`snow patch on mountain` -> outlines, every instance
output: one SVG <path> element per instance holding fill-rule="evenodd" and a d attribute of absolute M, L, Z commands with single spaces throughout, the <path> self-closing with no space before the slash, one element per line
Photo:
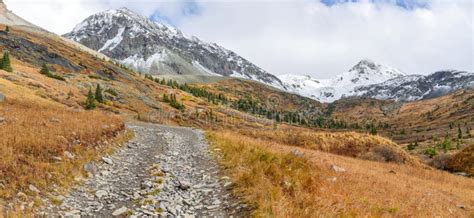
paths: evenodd
<path fill-rule="evenodd" d="M 180 30 L 172 26 L 152 21 L 126 8 L 121 8 L 97 13 L 89 17 L 75 27 L 72 32 L 65 35 L 65 37 L 75 40 L 95 50 L 100 51 L 133 69 L 145 73 L 158 75 L 162 74 L 185 75 L 207 75 L 234 76 L 258 81 L 271 86 L 286 90 L 285 85 L 275 76 L 269 73 L 233 52 L 213 43 L 206 43 L 196 37 L 183 34 Z M 166 57 L 161 56 L 166 51 Z"/>
<path fill-rule="evenodd" d="M 160 52 L 158 52 L 154 54 L 146 59 L 145 59 L 137 54 L 134 55 L 120 61 L 121 63 L 134 69 L 135 69 L 140 72 L 151 69 L 155 66 L 161 64 L 168 56 L 165 49 Z"/>
<path fill-rule="evenodd" d="M 213 72 L 207 68 L 203 66 L 198 62 L 196 61 L 191 62 L 193 63 L 193 65 L 205 72 L 210 76 L 220 76 L 220 77 L 223 75 L 218 74 L 214 72 Z"/>
<path fill-rule="evenodd" d="M 111 50 L 113 50 L 123 39 L 123 34 L 125 30 L 125 28 L 123 27 L 119 29 L 117 35 L 113 38 L 107 41 L 107 42 L 103 45 L 104 46 L 97 51 L 101 52 L 106 49 Z"/>
<path fill-rule="evenodd" d="M 322 102 L 332 102 L 341 98 L 353 95 L 354 89 L 357 87 L 380 83 L 396 77 L 398 77 L 406 75 L 397 69 L 381 65 L 369 60 L 363 60 L 348 71 L 329 79 L 320 79 L 322 80 L 315 79 L 310 76 L 283 75 L 278 77 L 282 80 L 291 92 L 315 99 Z"/>
<path fill-rule="evenodd" d="M 356 96 L 369 97 L 383 100 L 410 101 L 420 100 L 445 95 L 460 89 L 468 88 L 472 88 L 474 83 L 474 73 L 470 72 L 451 70 L 447 70 L 443 71 L 439 71 L 429 75 L 411 75 L 403 76 L 388 80 L 382 83 L 364 86 L 356 87 L 351 96 Z"/>

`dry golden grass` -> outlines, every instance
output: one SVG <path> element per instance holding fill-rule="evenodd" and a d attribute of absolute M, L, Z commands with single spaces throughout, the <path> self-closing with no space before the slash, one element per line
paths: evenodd
<path fill-rule="evenodd" d="M 362 160 L 332 154 L 314 150 L 294 147 L 268 139 L 258 139 L 229 131 L 208 132 L 208 137 L 213 147 L 221 149 L 221 162 L 236 183 L 236 191 L 256 207 L 256 215 L 266 217 L 299 217 L 336 216 L 348 217 L 359 216 L 382 217 L 387 216 L 408 217 L 468 217 L 474 215 L 474 180 L 449 174 L 445 172 L 409 165 L 403 165 Z M 293 195 L 286 195 L 282 186 L 289 178 L 297 184 L 301 184 L 307 178 L 314 178 L 314 183 L 306 184 L 312 187 L 295 186 L 298 191 Z M 286 171 L 273 168 L 281 163 L 282 157 L 287 157 L 286 167 L 299 163 L 304 163 L 304 167 Z M 331 168 L 332 164 L 346 169 L 345 173 L 336 173 Z M 303 153 L 302 157 L 287 156 L 296 149 Z M 279 176 L 274 178 L 275 169 Z"/>
<path fill-rule="evenodd" d="M 257 207 L 253 215 L 260 216 L 297 217 L 310 217 L 320 206 L 317 201 L 313 201 L 314 196 L 318 194 L 320 179 L 318 175 L 318 169 L 311 166 L 307 159 L 288 154 L 281 154 L 268 151 L 257 146 L 258 141 L 249 141 L 245 138 L 237 138 L 231 132 L 223 133 L 212 132 L 208 134 L 208 138 L 212 143 L 215 148 L 221 149 L 221 164 L 228 168 L 237 185 L 237 189 L 253 207 Z"/>
<path fill-rule="evenodd" d="M 0 117 L 4 117 L 4 121 L 0 123 L 0 153 L 2 157 L 0 161 L 0 184 L 2 188 L 0 192 L 0 198 L 11 199 L 20 191 L 29 193 L 27 186 L 31 184 L 41 189 L 46 189 L 53 184 L 64 184 L 73 179 L 73 171 L 80 171 L 83 162 L 99 154 L 101 149 L 96 145 L 103 140 L 112 137 L 125 128 L 120 118 L 97 111 L 89 112 L 72 110 L 50 103 L 20 100 L 7 97 L 7 101 L 0 103 Z M 65 150 L 74 153 L 77 157 L 72 161 L 64 156 Z M 64 159 L 58 163 L 52 157 L 60 157 Z"/>
<path fill-rule="evenodd" d="M 238 130 L 241 134 L 255 138 L 274 141 L 279 143 L 327 152 L 340 155 L 370 160 L 412 164 L 419 165 L 419 162 L 393 142 L 383 137 L 353 132 L 335 132 L 317 131 L 306 129 L 285 126 L 277 130 L 268 129 L 266 130 L 257 130 L 246 129 Z"/>

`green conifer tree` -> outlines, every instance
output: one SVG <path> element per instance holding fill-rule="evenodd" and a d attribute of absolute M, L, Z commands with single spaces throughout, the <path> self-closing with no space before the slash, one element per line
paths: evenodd
<path fill-rule="evenodd" d="M 164 94 L 163 95 L 163 102 L 168 102 L 166 103 L 170 102 L 168 95 Z"/>
<path fill-rule="evenodd" d="M 377 135 L 377 130 L 375 126 L 372 126 L 370 130 L 370 134 L 375 135 Z"/>
<path fill-rule="evenodd" d="M 100 84 L 97 84 L 96 90 L 95 93 L 95 99 L 100 103 L 104 103 L 104 100 L 102 92 L 103 92 L 102 88 L 101 88 Z"/>
<path fill-rule="evenodd" d="M 8 72 L 12 72 L 12 68 L 10 62 L 9 53 L 8 51 L 4 51 L 2 60 L 1 65 L 1 69 L 2 69 Z"/>
<path fill-rule="evenodd" d="M 50 73 L 49 69 L 46 63 L 45 62 L 42 66 L 42 67 L 40 71 L 41 74 L 45 75 L 49 75 Z"/>
<path fill-rule="evenodd" d="M 415 145 L 412 143 L 410 143 L 407 147 L 408 150 L 411 151 L 415 149 Z"/>
<path fill-rule="evenodd" d="M 88 93 L 87 98 L 85 102 L 85 107 L 87 110 L 91 110 L 96 108 L 96 104 L 94 95 L 91 89 L 90 89 Z"/>
<path fill-rule="evenodd" d="M 462 131 L 460 125 L 458 125 L 458 139 L 462 139 L 463 138 L 462 133 Z"/>

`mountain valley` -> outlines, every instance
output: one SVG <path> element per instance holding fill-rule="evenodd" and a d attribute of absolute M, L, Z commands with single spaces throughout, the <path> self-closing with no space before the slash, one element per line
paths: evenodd
<path fill-rule="evenodd" d="M 183 33 L 175 27 L 155 22 L 126 8 L 112 9 L 92 15 L 76 26 L 70 33 L 60 36 L 36 26 L 14 14 L 0 0 L 0 48 L 5 52 L 0 67 L 0 209 L 0 217 L 49 216 L 228 216 L 303 217 L 325 216 L 414 217 L 439 216 L 469 217 L 474 214 L 473 148 L 474 144 L 474 73 L 447 69 L 427 75 L 414 75 L 364 59 L 348 71 L 330 79 L 318 80 L 309 76 L 287 75 L 275 76 L 228 49 Z"/>

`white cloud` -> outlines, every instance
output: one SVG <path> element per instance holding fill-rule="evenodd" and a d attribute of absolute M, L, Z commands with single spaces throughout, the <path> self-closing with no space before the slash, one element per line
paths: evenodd
<path fill-rule="evenodd" d="M 79 23 L 91 14 L 105 9 L 104 4 L 99 4 L 93 1 L 75 0 L 4 0 L 8 8 L 18 15 L 34 24 L 42 27 L 48 30 L 60 34 L 70 32 L 75 24 Z"/>
<path fill-rule="evenodd" d="M 456 1 L 430 1 L 429 9 L 407 10 L 392 4 L 382 3 L 375 5 L 367 1 L 356 3 L 339 4 L 328 7 L 316 1 L 295 0 L 290 2 L 286 1 L 252 3 L 247 1 L 227 3 L 203 2 L 201 15 L 183 20 L 179 25 L 181 29 L 210 41 L 217 42 L 233 50 L 275 74 L 288 73 L 309 74 L 318 77 L 327 77 L 347 70 L 363 58 L 368 58 L 381 63 L 398 68 L 408 73 L 429 73 L 442 69 L 474 70 L 472 4 L 470 0 Z"/>
<path fill-rule="evenodd" d="M 204 40 L 218 43 L 232 50 L 274 74 L 291 73 L 312 75 L 319 78 L 325 78 L 349 69 L 362 58 L 368 58 L 381 63 L 398 68 L 408 73 L 429 73 L 442 69 L 458 69 L 474 71 L 473 4 L 471 0 L 459 0 L 455 1 L 437 0 L 427 1 L 430 6 L 426 9 L 407 10 L 392 4 L 385 3 L 373 4 L 367 0 L 357 3 L 336 4 L 329 8 L 316 0 L 270 1 L 261 0 L 255 1 L 244 0 L 240 1 L 218 1 L 198 0 L 199 14 L 194 16 L 182 16 L 182 10 L 190 1 L 160 1 L 142 0 L 136 1 L 114 0 L 5 0 L 9 7 L 16 13 L 30 21 L 57 33 L 64 33 L 71 30 L 75 25 L 91 14 L 105 9 L 126 6 L 136 11 L 148 16 L 159 10 L 161 15 L 167 16 L 185 33 L 198 36 Z"/>
<path fill-rule="evenodd" d="M 102 11 L 122 7 L 127 7 L 143 15 L 148 16 L 152 15 L 157 10 L 161 11 L 165 14 L 172 17 L 177 17 L 184 3 L 181 1 L 164 1 L 142 0 L 57 0 L 4 0 L 8 8 L 18 15 L 34 24 L 35 24 L 58 34 L 63 34 L 72 30 L 75 25 L 79 23 L 92 14 Z"/>

